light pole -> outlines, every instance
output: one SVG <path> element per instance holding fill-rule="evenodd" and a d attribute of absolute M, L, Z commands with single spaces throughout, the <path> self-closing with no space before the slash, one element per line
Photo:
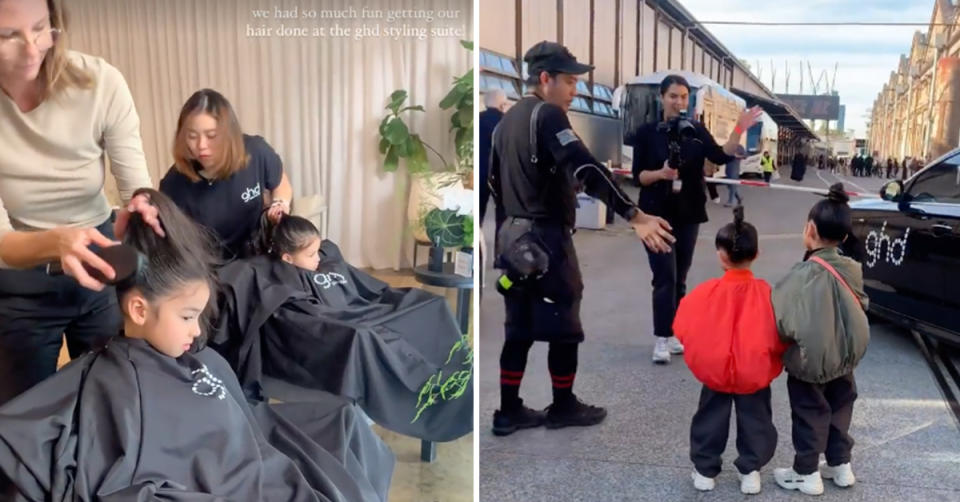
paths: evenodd
<path fill-rule="evenodd" d="M 938 67 L 938 63 L 940 58 L 940 53 L 945 45 L 945 38 L 942 33 L 938 33 L 934 37 L 935 56 L 932 63 L 932 71 L 930 83 L 930 91 L 928 105 L 928 122 L 924 138 L 923 152 L 925 157 L 930 154 L 930 144 L 934 118 L 934 108 L 935 90 Z"/>

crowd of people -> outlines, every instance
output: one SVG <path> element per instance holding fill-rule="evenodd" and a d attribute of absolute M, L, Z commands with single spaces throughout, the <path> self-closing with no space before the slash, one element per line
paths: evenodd
<path fill-rule="evenodd" d="M 929 158 L 921 159 L 917 157 L 906 156 L 902 160 L 895 157 L 882 158 L 877 151 L 873 154 L 862 154 L 858 153 L 849 159 L 842 157 L 821 154 L 818 158 L 818 169 L 829 169 L 832 173 L 858 177 L 872 177 L 888 179 L 898 179 L 905 180 L 923 168 L 930 160 Z"/>

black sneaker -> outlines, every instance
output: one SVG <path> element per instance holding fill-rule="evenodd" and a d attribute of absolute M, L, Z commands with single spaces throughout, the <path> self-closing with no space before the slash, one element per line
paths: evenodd
<path fill-rule="evenodd" d="M 496 410 L 493 419 L 493 434 L 499 436 L 505 436 L 522 429 L 538 427 L 544 424 L 546 417 L 544 412 L 537 410 L 531 409 L 521 404 L 518 408 L 506 411 Z"/>
<path fill-rule="evenodd" d="M 601 423 L 605 418 L 607 414 L 605 408 L 589 405 L 584 403 L 578 398 L 574 397 L 570 403 L 562 406 L 559 406 L 555 403 L 547 407 L 546 412 L 546 427 L 550 429 L 555 429 L 570 426 L 591 426 Z"/>

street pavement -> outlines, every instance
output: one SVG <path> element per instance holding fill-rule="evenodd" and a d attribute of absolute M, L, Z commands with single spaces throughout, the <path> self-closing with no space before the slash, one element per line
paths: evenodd
<path fill-rule="evenodd" d="M 701 388 L 678 355 L 667 367 L 652 364 L 651 274 L 643 247 L 619 216 L 615 224 L 602 231 L 579 230 L 574 237 L 586 285 L 581 314 L 588 339 L 581 346 L 575 393 L 589 403 L 607 407 L 610 416 L 598 427 L 523 430 L 502 439 L 489 432 L 493 411 L 499 407 L 498 359 L 503 339 L 503 301 L 494 288 L 489 256 L 485 257 L 484 291 L 481 297 L 479 342 L 480 396 L 480 500 L 517 502 L 739 500 L 771 501 L 802 500 L 808 496 L 780 489 L 773 480 L 772 468 L 792 466 L 791 425 L 784 373 L 772 384 L 774 421 L 779 434 L 776 456 L 762 470 L 763 492 L 754 496 L 741 495 L 733 461 L 736 456 L 734 418 L 721 472 L 713 492 L 699 493 L 693 488 L 690 476 L 693 468 L 689 458 L 689 427 Z M 842 489 L 825 480 L 824 501 L 960 501 L 960 428 L 948 410 L 926 364 L 907 332 L 877 321 L 871 327 L 871 344 L 855 374 L 859 391 L 850 432 L 856 441 L 852 464 L 858 481 L 854 487 Z M 747 220 L 759 228 L 761 253 L 754 265 L 754 273 L 774 285 L 803 254 L 800 234 L 810 207 L 819 199 L 815 194 L 741 186 Z M 687 289 L 721 274 L 712 242 L 718 229 L 732 219 L 731 210 L 708 202 L 709 222 L 702 225 Z M 538 343 L 531 352 L 520 395 L 530 407 L 545 407 L 551 400 L 546 344 Z M 838 180 L 834 175 L 811 168 L 801 185 L 822 188 Z M 884 180 L 842 177 L 851 190 L 877 193 Z M 489 250 L 493 243 L 492 216 L 482 226 Z M 624 185 L 634 199 L 638 189 Z M 775 183 L 795 184 L 785 176 Z"/>

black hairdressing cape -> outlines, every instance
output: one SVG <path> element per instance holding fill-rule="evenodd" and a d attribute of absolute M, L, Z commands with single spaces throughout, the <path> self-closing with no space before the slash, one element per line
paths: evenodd
<path fill-rule="evenodd" d="M 141 340 L 114 337 L 105 348 L 82 355 L 51 377 L 0 408 L 0 486 L 0 500 L 125 502 L 156 500 L 189 502 L 221 500 L 240 501 L 386 501 L 394 457 L 351 406 L 342 400 L 316 403 L 308 408 L 301 405 L 249 406 L 229 366 L 213 349 L 202 349 L 175 359 L 160 353 Z"/>
<path fill-rule="evenodd" d="M 393 288 L 346 263 L 336 245 L 326 240 L 321 245 L 321 263 L 314 273 L 265 256 L 236 261 L 220 269 L 221 290 L 219 323 L 211 343 L 232 365 L 250 398 L 262 399 L 263 377 L 271 377 L 301 387 L 329 392 L 357 402 L 376 423 L 402 434 L 433 441 L 451 441 L 472 431 L 473 398 L 472 381 L 472 348 L 460 331 L 444 298 L 416 288 Z"/>

